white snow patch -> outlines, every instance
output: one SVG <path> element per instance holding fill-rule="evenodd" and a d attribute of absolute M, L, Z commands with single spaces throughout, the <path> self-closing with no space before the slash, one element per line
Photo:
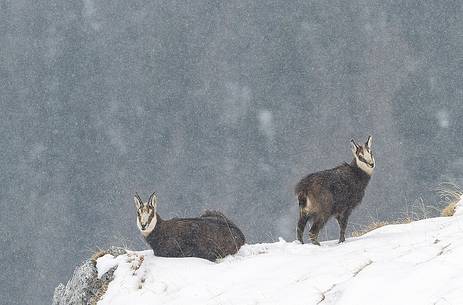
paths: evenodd
<path fill-rule="evenodd" d="M 83 14 L 86 19 L 90 24 L 93 30 L 98 30 L 101 28 L 101 24 L 97 21 L 96 16 L 97 16 L 97 12 L 94 1 L 92 0 L 83 0 L 84 7 L 83 8 Z"/>
<path fill-rule="evenodd" d="M 385 226 L 358 238 L 351 238 L 342 244 L 332 241 L 324 242 L 321 247 L 280 240 L 274 243 L 266 243 L 243 246 L 236 255 L 227 257 L 216 263 L 196 258 L 166 258 L 156 257 L 149 251 L 132 252 L 118 257 L 104 256 L 98 259 L 98 271 L 103 272 L 116 265 L 115 278 L 109 285 L 107 292 L 98 304 L 123 305 L 127 304 L 152 305 L 160 304 L 197 305 L 240 305 L 263 304 L 286 305 L 335 304 L 339 305 L 404 304 L 463 304 L 463 290 L 461 286 L 463 279 L 463 218 L 461 211 L 462 200 L 459 205 L 457 216 L 427 219 L 407 224 Z"/>
<path fill-rule="evenodd" d="M 456 204 L 454 216 L 463 216 L 463 195 L 462 195 L 458 203 Z"/>
<path fill-rule="evenodd" d="M 264 109 L 265 110 L 260 110 L 257 115 L 259 122 L 259 129 L 269 140 L 273 140 L 275 132 L 274 130 L 273 123 L 273 115 L 271 111 Z"/>
<path fill-rule="evenodd" d="M 110 254 L 107 254 L 97 259 L 96 263 L 96 267 L 98 272 L 98 278 L 100 278 L 107 272 L 112 268 L 117 265 L 118 265 L 118 261 L 114 256 Z"/>
<path fill-rule="evenodd" d="M 450 117 L 448 112 L 446 109 L 442 109 L 438 111 L 437 110 L 436 117 L 439 123 L 440 127 L 444 128 L 448 128 L 450 125 Z"/>

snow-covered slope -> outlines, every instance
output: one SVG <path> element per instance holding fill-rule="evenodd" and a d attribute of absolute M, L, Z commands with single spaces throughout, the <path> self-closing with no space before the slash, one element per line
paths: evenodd
<path fill-rule="evenodd" d="M 265 244 L 245 245 L 236 256 L 228 257 L 217 263 L 195 258 L 161 258 L 153 256 L 151 251 L 134 252 L 116 257 L 109 255 L 98 258 L 97 267 L 100 274 L 117 265 L 115 276 L 99 305 L 155 304 L 202 305 L 213 304 L 222 305 L 273 304 L 277 305 L 310 304 L 368 305 L 375 304 L 455 304 L 463 304 L 463 207 L 462 203 L 453 217 L 427 219 L 407 224 L 385 226 L 358 238 L 352 238 L 339 245 L 335 241 L 324 242 L 321 247 L 282 241 Z"/>

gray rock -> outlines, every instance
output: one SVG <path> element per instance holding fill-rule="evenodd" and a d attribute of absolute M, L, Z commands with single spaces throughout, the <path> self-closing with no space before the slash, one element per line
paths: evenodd
<path fill-rule="evenodd" d="M 112 268 L 101 277 L 101 279 L 98 278 L 98 273 L 94 259 L 88 259 L 81 266 L 76 268 L 67 284 L 65 285 L 61 283 L 55 289 L 52 305 L 86 305 L 95 304 L 104 293 L 110 281 L 112 281 L 114 277 L 114 272 L 118 266 Z M 114 256 L 122 255 L 126 253 L 125 249 L 113 247 L 103 252 L 106 254 L 110 254 Z"/>

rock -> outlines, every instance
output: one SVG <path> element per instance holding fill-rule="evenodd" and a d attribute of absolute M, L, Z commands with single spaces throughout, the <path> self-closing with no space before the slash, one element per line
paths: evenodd
<path fill-rule="evenodd" d="M 65 285 L 61 283 L 55 288 L 52 305 L 90 305 L 96 304 L 98 300 L 102 297 L 108 285 L 113 279 L 115 271 L 117 267 L 112 268 L 101 277 L 101 279 L 98 278 L 98 272 L 96 266 L 96 259 L 90 259 L 85 261 L 80 267 L 76 268 L 67 284 Z M 126 253 L 125 249 L 113 247 L 100 253 L 98 257 L 108 253 L 114 256 L 122 255 Z"/>

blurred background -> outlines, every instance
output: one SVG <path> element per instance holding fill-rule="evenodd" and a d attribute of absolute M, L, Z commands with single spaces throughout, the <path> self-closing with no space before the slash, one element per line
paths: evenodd
<path fill-rule="evenodd" d="M 0 148 L 1 259 L 0 290 L 3 304 L 50 304 L 54 287 L 67 280 L 76 266 L 99 247 L 124 246 L 134 249 L 148 249 L 136 227 L 133 196 L 136 191 L 146 200 L 153 191 L 158 192 L 158 212 L 165 218 L 199 215 L 205 208 L 221 210 L 242 228 L 250 243 L 275 241 L 280 237 L 293 241 L 298 213 L 293 187 L 303 175 L 351 161 L 350 138 L 363 143 L 371 133 L 377 166 L 361 206 L 354 211 L 349 227 L 350 231 L 375 219 L 395 219 L 399 217 L 426 217 L 438 215 L 441 202 L 435 188 L 444 182 L 463 184 L 463 14 L 462 1 L 255 1 L 177 1 L 115 0 L 51 1 L 0 0 Z M 322 233 L 321 239 L 337 238 L 337 225 L 332 221 Z"/>

